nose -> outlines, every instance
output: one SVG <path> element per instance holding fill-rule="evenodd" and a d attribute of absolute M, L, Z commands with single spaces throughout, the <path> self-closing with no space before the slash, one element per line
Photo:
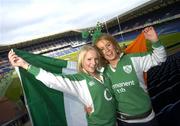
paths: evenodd
<path fill-rule="evenodd" d="M 95 59 L 93 59 L 91 63 L 93 64 L 91 65 L 95 65 L 96 63 Z"/>
<path fill-rule="evenodd" d="M 92 65 L 95 66 L 99 63 L 98 62 L 97 59 L 93 59 L 91 62 Z"/>

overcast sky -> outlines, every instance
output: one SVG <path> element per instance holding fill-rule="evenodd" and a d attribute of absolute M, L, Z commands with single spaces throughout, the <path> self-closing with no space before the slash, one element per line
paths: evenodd
<path fill-rule="evenodd" d="M 92 26 L 95 26 L 98 21 L 103 22 L 112 18 L 131 9 L 140 5 L 150 0 L 0 0 L 0 45 L 12 44 L 15 43 L 33 39 L 38 38 L 57 33 L 60 33 L 69 30 L 84 28 Z"/>

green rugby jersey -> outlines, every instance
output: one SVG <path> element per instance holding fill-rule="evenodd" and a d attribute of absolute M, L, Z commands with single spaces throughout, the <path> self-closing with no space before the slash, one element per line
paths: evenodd
<path fill-rule="evenodd" d="M 27 70 L 31 73 L 39 80 L 44 83 L 47 87 L 64 92 L 71 94 L 74 96 L 78 97 L 81 102 L 86 106 L 90 106 L 92 107 L 92 111 L 91 113 L 86 115 L 88 123 L 88 126 L 115 126 L 116 120 L 116 110 L 115 101 L 109 90 L 110 81 L 108 77 L 104 75 L 101 75 L 102 81 L 96 79 L 89 75 L 85 73 L 80 73 L 69 75 L 60 75 L 51 73 L 44 70 L 40 68 L 38 68 L 34 66 L 29 66 L 31 67 Z"/>
<path fill-rule="evenodd" d="M 118 103 L 118 111 L 121 113 L 131 116 L 139 115 L 148 111 L 151 107 L 151 101 L 147 91 L 147 88 L 145 84 L 143 76 L 143 72 L 147 72 L 151 67 L 158 65 L 166 60 L 166 53 L 164 48 L 159 42 L 153 44 L 153 52 L 145 53 L 126 54 L 126 55 L 122 54 L 115 69 L 113 69 L 110 65 L 105 69 L 105 73 L 108 75 L 112 82 L 112 86 L 113 92 Z"/>

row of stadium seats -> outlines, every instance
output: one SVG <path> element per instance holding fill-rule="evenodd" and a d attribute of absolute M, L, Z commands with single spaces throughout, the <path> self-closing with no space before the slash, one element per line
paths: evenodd
<path fill-rule="evenodd" d="M 155 87 L 161 86 L 158 84 L 164 81 L 162 80 L 167 81 L 171 81 L 172 84 L 172 80 L 177 79 L 176 75 L 179 75 L 180 68 L 179 64 L 180 64 L 179 56 L 180 58 L 180 52 L 176 52 L 178 53 L 168 56 L 166 62 L 162 63 L 161 66 L 157 66 L 152 68 L 148 71 L 148 88 L 150 92 L 152 91 L 151 90 Z M 151 93 L 150 93 L 151 97 L 152 96 Z"/>
<path fill-rule="evenodd" d="M 6 91 L 13 80 L 13 78 L 11 77 L 13 73 L 12 72 L 12 71 L 9 72 L 2 75 L 4 76 L 0 76 L 0 97 L 3 97 L 4 96 Z"/>
<path fill-rule="evenodd" d="M 58 57 L 72 53 L 77 51 L 82 47 L 80 46 L 78 47 L 73 48 L 71 47 L 59 50 L 54 51 L 47 53 L 43 54 L 43 55 L 51 57 Z"/>
<path fill-rule="evenodd" d="M 177 20 L 166 21 L 168 22 L 160 23 L 159 25 L 158 21 L 156 25 L 153 26 L 155 27 L 158 34 L 160 35 L 164 34 L 168 34 L 173 33 L 180 32 L 180 19 L 175 19 Z M 144 28 L 144 26 L 142 26 L 139 30 L 138 28 L 135 30 L 130 31 L 132 32 L 122 33 L 124 34 L 115 35 L 115 38 L 120 42 L 124 41 L 128 41 L 136 38 L 139 33 L 141 32 L 142 28 Z"/>
<path fill-rule="evenodd" d="M 120 32 L 120 29 L 123 31 L 137 27 L 148 23 L 152 23 L 152 22 L 165 19 L 169 17 L 171 17 L 180 13 L 179 7 L 180 5 L 176 3 L 169 5 L 165 7 L 160 8 L 153 11 L 137 17 L 132 20 L 127 21 L 120 24 L 120 28 L 118 24 L 109 28 L 108 31 L 110 34 L 114 34 Z M 157 16 L 154 16 L 155 15 Z"/>
<path fill-rule="evenodd" d="M 161 126 L 168 125 L 179 126 L 180 122 L 180 120 L 178 120 L 178 115 L 180 111 L 180 94 L 179 96 L 180 88 L 180 52 L 175 53 L 175 54 L 168 56 L 167 60 L 160 66 L 158 66 L 151 68 L 148 72 L 148 91 L 150 95 L 154 111 L 155 111 L 157 120 L 159 121 L 160 125 Z"/>
<path fill-rule="evenodd" d="M 180 100 L 178 100 L 178 101 L 172 104 L 170 104 L 166 106 L 158 113 L 156 117 L 159 122 L 160 126 L 180 126 L 179 114 L 180 112 Z"/>
<path fill-rule="evenodd" d="M 55 44 L 51 45 L 51 43 L 44 45 L 42 43 L 37 46 L 36 46 L 32 48 L 33 47 L 24 48 L 21 50 L 25 50 L 35 54 L 40 54 L 40 53 L 46 56 L 53 57 L 57 57 L 61 56 L 66 55 L 73 52 L 78 51 L 82 45 L 87 44 L 84 42 L 78 42 L 74 43 L 73 41 L 73 47 L 69 46 L 70 47 L 67 47 L 67 43 L 57 43 L 57 41 L 55 46 Z M 7 56 L 7 54 L 8 52 L 1 54 L 0 57 L 2 61 L 0 67 L 0 75 L 4 73 L 6 73 L 13 69 L 12 68 L 8 61 Z M 47 52 L 48 53 L 43 53 L 43 52 Z M 31 51 L 29 50 L 32 49 Z M 70 45 L 69 43 L 68 45 Z M 67 48 L 64 48 L 65 47 Z"/>

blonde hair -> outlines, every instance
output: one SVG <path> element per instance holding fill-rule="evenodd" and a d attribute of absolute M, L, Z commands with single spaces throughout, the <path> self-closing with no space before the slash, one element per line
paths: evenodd
<path fill-rule="evenodd" d="M 90 45 L 86 45 L 82 47 L 78 55 L 78 62 L 77 66 L 78 72 L 84 72 L 83 69 L 82 65 L 84 61 L 85 56 L 88 51 L 92 50 L 96 51 L 98 58 L 99 63 L 98 64 L 98 69 L 100 66 L 100 55 L 96 47 Z"/>

